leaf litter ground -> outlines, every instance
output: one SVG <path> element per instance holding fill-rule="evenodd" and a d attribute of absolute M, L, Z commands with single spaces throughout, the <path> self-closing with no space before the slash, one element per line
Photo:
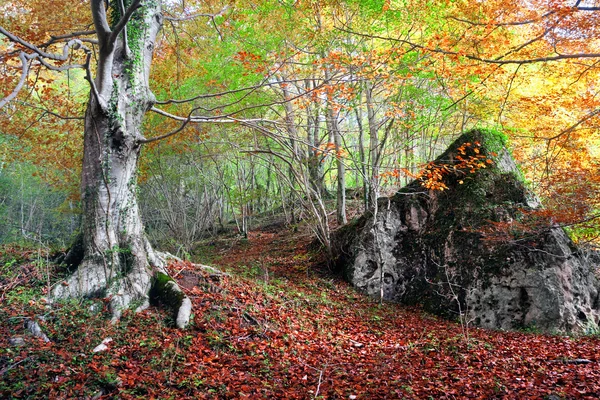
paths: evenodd
<path fill-rule="evenodd" d="M 559 399 L 600 398 L 600 339 L 597 335 L 577 338 L 526 333 L 511 333 L 470 328 L 466 337 L 459 323 L 443 320 L 415 309 L 393 304 L 378 305 L 322 269 L 320 256 L 310 250 L 309 237 L 280 228 L 250 232 L 248 239 L 222 238 L 207 242 L 198 248 L 199 259 L 229 273 L 220 277 L 189 262 L 172 263 L 169 269 L 193 301 L 195 318 L 190 328 L 182 332 L 171 327 L 172 318 L 156 307 L 139 314 L 126 313 L 118 325 L 107 325 L 106 301 L 67 302 L 50 311 L 38 298 L 47 286 L 48 275 L 58 275 L 43 264 L 38 253 L 14 247 L 3 248 L 2 257 L 0 328 L 0 398 L 239 399 L 314 399 L 417 399 L 506 398 Z M 22 325 L 26 318 L 35 318 L 52 341 L 48 344 L 26 334 Z M 93 354 L 92 349 L 109 336 L 108 350 Z M 8 341 L 17 337 L 24 338 L 24 345 L 16 346 Z"/>

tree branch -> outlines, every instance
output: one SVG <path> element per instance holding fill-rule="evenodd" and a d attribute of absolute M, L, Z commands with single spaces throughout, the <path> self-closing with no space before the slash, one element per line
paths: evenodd
<path fill-rule="evenodd" d="M 23 102 L 19 101 L 19 103 L 26 107 L 38 110 L 42 112 L 42 117 L 46 115 L 51 115 L 59 119 L 64 120 L 84 120 L 84 117 L 78 116 L 66 116 L 50 110 L 46 108 L 25 102 Z"/>
<path fill-rule="evenodd" d="M 546 139 L 547 141 L 551 141 L 555 140 L 564 135 L 572 132 L 578 127 L 585 122 L 599 115 L 600 115 L 600 109 L 596 109 L 596 110 L 590 112 L 580 119 L 575 123 L 566 129 L 554 136 Z"/>
<path fill-rule="evenodd" d="M 557 61 L 571 59 L 600 58 L 600 53 L 585 53 L 563 54 L 557 53 L 556 55 L 543 57 L 539 57 L 527 59 L 510 59 L 506 60 L 501 58 L 491 59 L 481 57 L 470 54 L 466 54 L 454 51 L 437 48 L 430 48 L 426 46 L 414 43 L 404 39 L 362 33 L 341 28 L 337 28 L 343 32 L 367 38 L 384 40 L 409 45 L 427 52 L 447 55 L 459 57 L 463 57 L 470 60 L 491 64 L 503 65 L 516 64 L 531 64 L 543 62 Z"/>
<path fill-rule="evenodd" d="M 86 31 L 78 31 L 67 34 L 55 36 L 51 36 L 50 40 L 42 45 L 40 46 L 43 47 L 48 46 L 62 40 L 77 38 L 81 36 L 87 36 L 96 34 L 96 30 L 90 30 Z M 79 39 L 82 41 L 97 44 L 99 41 L 92 39 Z"/>
<path fill-rule="evenodd" d="M 182 124 L 177 128 L 173 130 L 172 131 L 162 135 L 148 139 L 144 138 L 138 140 L 138 143 L 142 144 L 149 143 L 165 139 L 176 134 L 180 132 L 191 122 L 191 118 L 189 116 L 188 118 L 184 120 Z"/>
<path fill-rule="evenodd" d="M 130 56 L 130 50 L 128 44 L 128 42 L 127 29 L 123 29 L 123 47 L 125 51 L 125 55 L 129 60 Z M 126 11 L 124 5 L 124 0 L 119 0 L 119 4 L 120 10 L 121 15 L 125 15 Z"/>
<path fill-rule="evenodd" d="M 99 92 L 93 77 L 92 76 L 92 70 L 90 67 L 90 61 L 93 53 L 89 52 L 85 60 L 85 80 L 89 82 L 91 91 L 98 104 L 102 110 L 108 110 L 108 104 L 102 97 Z"/>
<path fill-rule="evenodd" d="M 550 11 L 538 17 L 522 21 L 518 21 L 502 23 L 477 22 L 472 21 L 452 16 L 449 16 L 448 18 L 456 21 L 468 24 L 474 26 L 486 26 L 490 25 L 495 26 L 518 26 L 531 24 L 542 20 L 556 13 L 556 11 Z"/>
<path fill-rule="evenodd" d="M 106 10 L 104 0 L 91 0 L 91 11 L 95 28 L 96 28 L 96 33 L 100 42 L 101 51 L 107 44 L 106 42 L 111 32 L 110 27 L 109 27 L 106 14 Z"/>
<path fill-rule="evenodd" d="M 76 50 L 82 47 L 86 48 L 79 39 L 73 39 L 66 43 L 63 47 L 62 54 L 56 53 L 51 53 L 44 51 L 38 47 L 5 30 L 1 25 L 0 27 L 0 33 L 7 37 L 11 41 L 20 45 L 32 51 L 41 57 L 57 61 L 63 61 L 67 60 L 69 55 L 68 53 L 70 48 L 72 47 Z"/>
<path fill-rule="evenodd" d="M 28 63 L 29 59 L 26 53 L 21 52 L 19 56 L 22 63 L 21 74 L 20 80 L 14 90 L 7 96 L 3 99 L 0 100 L 0 108 L 1 108 L 16 97 L 24 85 L 29 71 L 29 65 Z"/>
<path fill-rule="evenodd" d="M 270 74 L 268 77 L 262 80 L 259 84 L 242 88 L 229 90 L 215 93 L 204 94 L 185 99 L 172 99 L 157 101 L 156 104 L 164 105 L 169 104 L 181 104 L 195 101 L 201 99 L 215 98 L 222 97 L 226 95 L 234 94 L 246 91 L 253 92 L 259 89 L 272 86 L 278 87 L 281 82 L 269 82 L 268 79 L 273 77 Z M 288 80 L 282 81 L 285 83 L 292 83 L 303 82 L 306 80 L 303 78 L 301 79 Z M 321 85 L 326 83 L 329 81 L 323 81 Z M 310 91 L 308 91 L 303 94 L 310 93 Z"/>
<path fill-rule="evenodd" d="M 21 61 L 21 76 L 14 90 L 6 97 L 0 101 L 0 108 L 1 108 L 16 97 L 24 85 L 26 81 L 29 70 L 29 61 L 36 59 L 48 69 L 56 71 L 62 71 L 77 68 L 89 68 L 89 61 L 91 50 L 87 47 L 78 39 L 70 39 L 63 47 L 62 54 L 58 53 L 50 53 L 42 50 L 38 47 L 5 30 L 4 28 L 0 26 L 0 33 L 7 37 L 11 42 L 16 43 L 32 51 L 31 55 L 21 50 L 19 57 Z M 85 65 L 77 64 L 73 64 L 57 66 L 51 64 L 46 60 L 61 61 L 66 61 L 69 57 L 69 51 L 72 47 L 75 50 L 83 50 L 87 55 L 87 60 Z"/>
<path fill-rule="evenodd" d="M 187 121 L 195 123 L 207 123 L 211 122 L 220 123 L 230 123 L 236 121 L 227 117 L 223 120 L 223 116 L 207 117 L 194 117 L 190 115 L 187 117 L 183 117 L 172 114 L 160 109 L 156 108 L 157 107 L 153 107 L 149 110 L 156 113 L 177 121 Z"/>
<path fill-rule="evenodd" d="M 223 118 L 222 116 L 214 117 L 193 117 L 191 114 L 186 117 L 178 116 L 159 109 L 155 107 L 153 107 L 149 110 L 171 119 L 183 122 L 180 126 L 172 131 L 162 135 L 147 139 L 148 138 L 140 138 L 137 142 L 141 144 L 149 143 L 165 139 L 182 131 L 189 123 L 235 123 L 248 124 L 254 122 L 275 122 L 263 119 L 237 119 L 230 117 Z"/>
<path fill-rule="evenodd" d="M 171 21 L 175 22 L 179 22 L 191 20 L 200 17 L 208 17 L 212 19 L 214 25 L 214 19 L 217 17 L 223 16 L 228 9 L 230 5 L 225 5 L 219 12 L 215 14 L 203 13 L 197 13 L 181 17 L 177 17 L 165 16 L 165 19 Z"/>

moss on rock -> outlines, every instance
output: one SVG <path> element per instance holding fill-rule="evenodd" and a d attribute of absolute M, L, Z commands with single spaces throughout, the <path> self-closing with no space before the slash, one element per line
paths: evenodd
<path fill-rule="evenodd" d="M 461 135 L 434 163 L 445 171 L 442 178 L 445 190 L 428 190 L 416 179 L 392 197 L 379 199 L 380 211 L 374 224 L 373 214 L 366 214 L 350 227 L 340 230 L 333 240 L 340 271 L 358 288 L 376 298 L 383 292 L 386 300 L 422 305 L 426 310 L 445 316 L 454 316 L 466 310 L 483 326 L 506 329 L 516 328 L 534 323 L 544 328 L 568 331 L 577 329 L 579 315 L 584 315 L 586 321 L 598 319 L 598 310 L 593 311 L 597 282 L 586 271 L 585 262 L 577 258 L 572 243 L 562 229 L 553 227 L 550 220 L 541 220 L 531 231 L 521 223 L 524 215 L 538 207 L 539 203 L 519 178 L 520 172 L 506 147 L 506 136 L 496 131 L 477 129 Z M 465 159 L 485 162 L 478 168 L 459 168 Z M 562 318 L 555 318 L 550 303 L 560 306 Z M 552 283 L 562 281 L 569 283 L 562 287 L 554 287 Z"/>
<path fill-rule="evenodd" d="M 150 294 L 150 300 L 155 305 L 161 305 L 173 310 L 177 311 L 181 305 L 185 295 L 179 288 L 174 280 L 166 274 L 162 272 L 157 272 L 154 276 Z"/>

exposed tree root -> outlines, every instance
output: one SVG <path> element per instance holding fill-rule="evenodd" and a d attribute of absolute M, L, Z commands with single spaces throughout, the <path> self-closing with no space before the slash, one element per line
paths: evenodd
<path fill-rule="evenodd" d="M 154 303 L 167 306 L 172 311 L 176 326 L 181 329 L 185 328 L 189 322 L 192 308 L 192 305 L 190 300 L 172 278 L 166 274 L 159 272 L 154 276 L 152 288 L 150 292 L 150 298 Z"/>
<path fill-rule="evenodd" d="M 112 273 L 102 259 L 83 259 L 69 279 L 55 287 L 48 299 L 50 303 L 60 299 L 79 297 L 102 297 L 110 299 L 109 305 L 112 316 L 111 322 L 116 323 L 125 309 L 135 307 L 136 312 L 142 311 L 149 307 L 151 298 L 154 303 L 166 306 L 172 311 L 176 326 L 181 329 L 185 328 L 189 323 L 192 307 L 191 302 L 176 282 L 168 274 L 166 267 L 168 260 L 175 257 L 167 253 L 155 252 L 146 240 L 143 246 L 138 246 L 133 256 L 135 260 L 126 272 L 120 275 Z"/>

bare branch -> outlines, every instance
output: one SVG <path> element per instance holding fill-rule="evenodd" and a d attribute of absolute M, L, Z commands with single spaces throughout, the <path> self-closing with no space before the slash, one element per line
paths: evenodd
<path fill-rule="evenodd" d="M 145 143 L 149 143 L 165 139 L 176 134 L 180 132 L 190 123 L 191 119 L 189 116 L 179 127 L 173 130 L 172 131 L 162 135 L 148 139 L 144 138 L 145 139 L 140 139 L 139 138 L 138 143 L 144 144 Z"/>
<path fill-rule="evenodd" d="M 209 17 L 209 18 L 214 16 L 213 14 L 203 13 L 196 13 L 198 14 L 194 14 L 182 17 L 177 17 L 165 16 L 164 19 L 168 21 L 175 22 L 180 22 L 192 20 L 196 18 L 203 17 Z"/>
<path fill-rule="evenodd" d="M 384 40 L 408 45 L 431 53 L 442 54 L 459 57 L 463 57 L 470 60 L 491 64 L 504 65 L 515 64 L 530 64 L 563 60 L 572 59 L 600 58 L 600 53 L 584 53 L 562 54 L 558 53 L 555 55 L 543 57 L 538 57 L 527 59 L 501 59 L 503 58 L 490 59 L 454 51 L 437 48 L 430 48 L 426 46 L 414 43 L 404 39 L 370 34 L 366 34 L 342 28 L 337 28 L 343 32 L 367 38 Z"/>
<path fill-rule="evenodd" d="M 126 57 L 130 59 L 130 50 L 128 44 L 128 42 L 127 29 L 123 29 L 123 45 L 125 52 Z M 125 15 L 126 13 L 123 0 L 119 0 L 119 4 L 120 10 L 121 15 Z"/>
<path fill-rule="evenodd" d="M 501 58 L 507 57 L 508 55 L 517 53 L 518 52 L 523 49 L 537 41 L 543 39 L 550 31 L 556 27 L 556 23 L 554 26 L 548 28 L 543 32 L 539 35 L 529 40 L 510 50 L 504 54 Z"/>
<path fill-rule="evenodd" d="M 24 85 L 29 71 L 29 61 L 36 59 L 45 67 L 50 70 L 57 71 L 63 71 L 78 68 L 82 68 L 86 70 L 87 74 L 87 79 L 90 83 L 93 91 L 101 106 L 104 104 L 101 101 L 92 78 L 91 80 L 90 62 L 92 50 L 83 44 L 80 39 L 71 39 L 64 44 L 62 54 L 58 53 L 50 53 L 42 50 L 37 46 L 30 43 L 7 31 L 0 26 L 0 32 L 11 41 L 31 50 L 34 54 L 28 54 L 22 51 L 19 55 L 22 65 L 21 79 L 13 91 L 5 98 L 0 101 L 0 108 L 16 97 Z M 82 64 L 53 65 L 47 60 L 58 61 L 66 61 L 69 57 L 69 51 L 71 48 L 75 50 L 83 50 L 86 54 L 86 62 Z"/>
<path fill-rule="evenodd" d="M 84 117 L 78 116 L 66 116 L 50 110 L 49 109 L 25 102 L 18 102 L 21 104 L 26 107 L 38 110 L 42 112 L 42 118 L 46 115 L 50 115 L 62 120 L 84 120 Z"/>
<path fill-rule="evenodd" d="M 85 66 L 86 75 L 85 79 L 89 82 L 91 89 L 92 94 L 98 103 L 102 110 L 107 110 L 108 106 L 107 102 L 100 96 L 98 89 L 92 75 L 90 64 L 92 52 L 88 52 L 86 57 L 86 61 Z"/>
<path fill-rule="evenodd" d="M 153 107 L 149 110 L 171 119 L 183 122 L 180 126 L 172 131 L 162 135 L 148 139 L 144 138 L 138 140 L 138 143 L 145 144 L 165 139 L 182 131 L 188 124 L 192 123 L 196 124 L 201 123 L 232 123 L 249 124 L 255 122 L 275 122 L 264 119 L 237 119 L 230 117 L 225 117 L 220 116 L 216 117 L 193 117 L 191 114 L 186 117 L 177 116 L 175 115 L 159 109 L 155 107 Z"/>
<path fill-rule="evenodd" d="M 501 118 L 510 95 L 514 81 L 518 73 L 518 72 L 522 65 L 518 65 L 512 75 L 503 101 L 502 105 L 501 105 L 497 119 L 499 124 L 501 124 Z"/>
<path fill-rule="evenodd" d="M 538 17 L 522 21 L 518 21 L 502 23 L 482 22 L 476 22 L 452 16 L 447 17 L 453 20 L 475 26 L 489 26 L 487 25 L 496 26 L 515 26 L 526 25 L 538 22 L 556 13 L 556 11 L 550 11 Z"/>
<path fill-rule="evenodd" d="M 50 40 L 42 45 L 40 46 L 43 47 L 48 46 L 57 42 L 69 39 L 78 38 L 83 42 L 87 42 L 97 44 L 98 42 L 97 40 L 84 38 L 80 38 L 80 36 L 87 36 L 96 34 L 96 30 L 90 30 L 86 31 L 78 31 L 67 34 L 55 36 L 51 36 Z"/>
<path fill-rule="evenodd" d="M 214 93 L 198 95 L 190 98 L 184 99 L 172 99 L 157 101 L 156 104 L 164 105 L 169 104 L 182 104 L 202 99 L 215 98 L 222 97 L 227 95 L 234 94 L 246 91 L 253 92 L 259 89 L 267 87 L 275 86 L 275 87 L 279 86 L 281 82 L 270 82 L 267 80 L 273 76 L 269 75 L 268 77 L 262 80 L 259 84 L 242 88 L 235 89 Z M 283 83 L 293 83 L 304 82 L 306 79 L 296 79 L 292 80 L 284 80 Z M 327 83 L 324 80 L 321 85 Z"/>
<path fill-rule="evenodd" d="M 68 59 L 69 54 L 69 50 L 72 46 L 76 51 L 80 48 L 85 47 L 82 42 L 78 39 L 73 39 L 68 41 L 63 47 L 62 54 L 56 53 L 52 53 L 46 52 L 34 45 L 7 31 L 0 25 L 0 33 L 7 37 L 11 41 L 20 45 L 32 51 L 41 57 L 57 61 L 64 61 Z"/>
<path fill-rule="evenodd" d="M 51 64 L 47 62 L 47 61 L 40 57 L 36 57 L 37 60 L 45 67 L 50 70 L 59 72 L 74 69 L 83 69 L 86 67 L 85 64 L 69 64 L 57 66 Z"/>
<path fill-rule="evenodd" d="M 153 107 L 149 110 L 169 118 L 179 121 L 185 121 L 189 118 L 191 123 L 222 123 L 245 122 L 266 122 L 275 123 L 275 121 L 270 120 L 262 118 L 246 119 L 240 119 L 229 116 L 200 117 L 196 117 L 192 116 L 186 117 L 177 116 L 155 107 Z"/>
<path fill-rule="evenodd" d="M 214 19 L 217 17 L 223 16 L 228 9 L 230 5 L 225 5 L 219 12 L 215 14 L 205 13 L 197 13 L 181 17 L 177 17 L 165 16 L 165 19 L 171 21 L 175 22 L 179 22 L 191 20 L 200 17 L 207 17 L 212 19 L 214 24 Z"/>
<path fill-rule="evenodd" d="M 232 123 L 236 120 L 227 118 L 223 119 L 223 116 L 207 117 L 192 117 L 191 115 L 187 117 L 183 117 L 172 114 L 160 109 L 156 108 L 157 107 L 153 107 L 149 110 L 156 113 L 177 121 L 187 121 L 195 123 Z"/>
<path fill-rule="evenodd" d="M 554 136 L 546 139 L 548 141 L 552 141 L 566 134 L 568 134 L 572 132 L 582 124 L 587 121 L 599 115 L 600 115 L 600 109 L 596 109 L 596 110 L 590 112 L 580 119 L 575 123 L 566 129 Z"/>
<path fill-rule="evenodd" d="M 29 66 L 28 62 L 30 58 L 29 59 L 25 52 L 21 52 L 19 56 L 22 64 L 20 80 L 14 90 L 7 96 L 5 98 L 0 100 L 0 108 L 1 108 L 16 97 L 24 85 L 29 71 Z"/>
<path fill-rule="evenodd" d="M 581 2 L 579 0 L 576 5 L 574 7 L 579 11 L 600 11 L 600 7 L 596 6 L 584 6 L 582 7 L 577 5 Z"/>

